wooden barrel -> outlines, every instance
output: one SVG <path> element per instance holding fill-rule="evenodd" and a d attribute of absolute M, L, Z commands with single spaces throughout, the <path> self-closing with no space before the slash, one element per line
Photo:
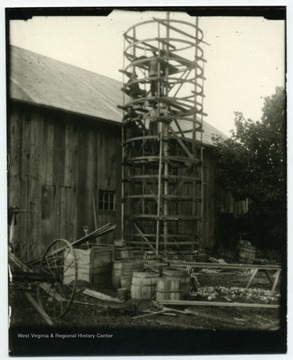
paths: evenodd
<path fill-rule="evenodd" d="M 158 282 L 159 277 L 159 273 L 151 271 L 134 271 L 133 274 L 131 285 L 131 298 L 134 299 L 155 299 L 157 280 Z"/>
<path fill-rule="evenodd" d="M 242 263 L 249 264 L 253 264 L 254 260 L 256 256 L 256 248 L 253 246 L 251 246 L 244 244 L 240 246 L 239 251 L 239 262 Z"/>
<path fill-rule="evenodd" d="M 175 268 L 165 268 L 162 273 L 162 278 L 158 279 L 156 293 L 156 301 L 171 300 L 181 300 L 185 298 L 190 292 L 190 276 L 187 270 Z"/>
<path fill-rule="evenodd" d="M 141 261 L 137 260 L 128 260 L 130 261 L 125 261 L 122 263 L 121 276 L 121 287 L 130 290 L 131 286 L 132 279 L 133 273 L 134 271 L 138 271 L 142 269 L 143 265 L 143 264 Z"/>
<path fill-rule="evenodd" d="M 112 267 L 112 285 L 114 289 L 122 288 L 121 287 L 121 273 L 122 269 L 123 261 L 114 261 Z"/>
<path fill-rule="evenodd" d="M 164 269 L 169 266 L 168 265 L 167 263 L 163 263 L 156 260 L 144 260 L 144 269 L 149 269 L 159 273 L 160 277 L 162 275 L 163 269 Z"/>

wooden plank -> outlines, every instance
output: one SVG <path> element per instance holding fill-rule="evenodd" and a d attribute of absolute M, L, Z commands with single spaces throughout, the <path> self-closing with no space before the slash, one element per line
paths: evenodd
<path fill-rule="evenodd" d="M 40 122 L 38 113 L 33 110 L 29 111 L 30 123 L 30 155 L 28 173 L 27 199 L 27 203 L 29 212 L 27 214 L 27 231 L 29 235 L 27 239 L 26 261 L 28 261 L 36 256 L 35 251 L 41 243 L 40 228 L 40 202 L 41 196 L 40 185 L 40 171 L 39 166 L 40 162 L 40 150 L 41 146 L 40 137 Z"/>
<path fill-rule="evenodd" d="M 22 115 L 22 141 L 21 146 L 22 144 L 21 151 L 21 178 L 24 179 L 28 177 L 29 173 L 30 150 L 30 140 L 31 136 L 30 132 L 31 128 L 30 120 L 30 116 L 29 114 L 27 115 Z"/>
<path fill-rule="evenodd" d="M 164 300 L 158 302 L 162 305 L 191 306 L 201 306 L 222 307 L 237 307 L 258 308 L 275 309 L 280 308 L 280 305 L 276 304 L 266 304 L 244 303 L 240 303 L 216 302 L 200 301 L 178 300 Z"/>
<path fill-rule="evenodd" d="M 60 218 L 59 227 L 59 231 L 58 233 L 61 238 L 69 239 L 68 228 L 68 224 L 70 220 L 70 215 L 68 211 L 68 203 L 70 196 L 70 192 L 68 197 L 68 190 L 70 190 L 70 188 L 69 188 L 61 186 L 59 187 L 60 197 L 60 201 L 59 220 Z"/>
<path fill-rule="evenodd" d="M 264 270 L 265 274 L 267 277 L 271 285 L 272 286 L 273 286 L 273 282 L 274 283 L 268 271 L 266 270 Z"/>
<path fill-rule="evenodd" d="M 281 271 L 280 269 L 278 270 L 277 271 L 275 275 L 275 279 L 271 290 L 271 295 L 273 295 L 276 289 L 277 284 L 280 276 Z"/>
<path fill-rule="evenodd" d="M 24 272 L 32 272 L 32 269 L 31 269 L 23 262 L 12 253 L 9 253 L 9 258 L 10 262 L 17 266 L 20 269 Z"/>
<path fill-rule="evenodd" d="M 83 237 L 72 242 L 71 245 L 74 247 L 83 243 L 86 241 L 96 237 L 102 236 L 102 235 L 107 233 L 113 231 L 116 225 L 112 225 L 108 223 L 108 224 L 105 225 L 84 236 Z M 52 255 L 62 251 L 67 247 L 63 247 L 65 248 L 58 249 L 50 254 L 52 254 Z"/>
<path fill-rule="evenodd" d="M 203 327 L 201 326 L 195 325 L 185 324 L 178 322 L 174 323 L 174 319 L 172 322 L 168 322 L 163 320 L 151 319 L 153 320 L 148 319 L 144 320 L 150 323 L 154 322 L 162 326 L 177 327 L 175 328 L 186 329 L 193 329 L 191 330 L 203 329 Z"/>
<path fill-rule="evenodd" d="M 185 312 L 188 314 L 204 318 L 221 322 L 228 323 L 234 325 L 239 325 L 239 323 L 243 323 L 243 321 L 238 321 L 233 319 L 229 319 L 228 317 L 221 316 L 217 316 L 212 314 L 208 314 L 201 312 L 197 312 L 189 309 L 185 309 Z"/>
<path fill-rule="evenodd" d="M 72 141 L 74 136 L 73 135 L 73 128 L 71 124 L 66 123 L 66 125 L 64 137 L 64 153 L 65 151 L 64 158 L 64 186 L 71 186 L 72 184 L 73 179 L 72 168 L 73 161 L 72 160 L 73 156 L 73 152 Z"/>
<path fill-rule="evenodd" d="M 121 145 L 118 146 L 117 140 L 118 136 L 118 133 L 114 132 L 107 136 L 106 137 L 104 133 L 100 132 L 97 138 L 97 160 L 98 164 L 97 169 L 97 212 L 98 224 L 106 222 L 116 223 L 120 224 L 121 222 L 120 218 L 118 218 L 118 214 L 121 210 L 116 210 L 119 208 L 117 185 L 119 189 L 120 200 L 121 198 L 121 186 L 117 178 L 117 158 L 121 157 Z M 103 190 L 116 191 L 116 207 L 115 211 L 105 211 L 99 209 L 99 190 Z M 105 242 L 112 241 L 113 234 L 105 237 L 104 240 Z M 118 236 L 116 232 L 114 237 Z"/>
<path fill-rule="evenodd" d="M 191 38 L 195 41 L 197 41 L 197 39 L 192 35 L 183 31 L 178 28 L 174 27 L 175 26 L 170 25 L 169 21 L 168 21 L 164 19 L 152 18 L 156 21 L 170 29 L 171 29 L 183 35 Z M 200 43 L 203 43 L 209 46 L 211 45 L 202 40 L 200 40 Z M 176 23 L 186 24 L 185 22 L 177 20 Z M 173 22 L 174 24 L 174 21 Z"/>
<path fill-rule="evenodd" d="M 154 251 L 156 250 L 154 246 L 152 244 L 143 233 L 141 229 L 139 227 L 135 221 L 134 224 L 134 225 L 136 229 L 137 229 L 141 236 L 145 241 L 150 248 Z"/>
<path fill-rule="evenodd" d="M 40 160 L 39 153 L 40 145 L 41 145 L 39 137 L 40 132 L 39 119 L 38 114 L 32 111 L 30 114 L 31 118 L 30 123 L 31 127 L 30 136 L 30 152 L 29 173 L 29 177 L 37 179 L 39 176 L 39 166 Z"/>
<path fill-rule="evenodd" d="M 52 162 L 53 170 L 53 183 L 56 187 L 63 186 L 64 182 L 65 174 L 64 175 L 65 169 L 65 139 L 66 135 L 65 125 L 63 121 L 56 121 L 54 125 L 54 135 L 52 152 L 53 154 Z"/>
<path fill-rule="evenodd" d="M 29 208 L 28 197 L 28 192 L 29 180 L 28 182 L 29 175 L 30 153 L 30 140 L 31 132 L 30 114 L 22 114 L 21 117 L 22 132 L 21 153 L 21 171 L 20 202 L 19 207 L 24 210 L 26 210 Z M 19 225 L 19 239 L 16 239 L 19 245 L 20 249 L 19 257 L 24 260 L 26 256 L 27 243 L 27 239 L 29 239 L 28 224 L 28 213 L 21 213 L 17 218 L 17 222 Z"/>
<path fill-rule="evenodd" d="M 53 290 L 51 284 L 45 282 L 41 282 L 43 283 L 38 284 L 51 298 L 59 302 L 65 302 L 68 300 L 61 296 L 60 294 Z"/>
<path fill-rule="evenodd" d="M 96 147 L 96 136 L 94 128 L 89 128 L 87 135 L 87 140 L 86 149 L 87 153 L 86 174 L 86 195 L 85 193 L 86 212 L 87 226 L 89 226 L 89 229 L 96 229 L 95 223 L 98 219 L 94 219 L 94 215 L 92 209 L 92 197 L 96 190 L 95 187 L 96 182 L 95 180 L 95 176 L 97 172 L 97 163 L 96 158 L 97 160 Z"/>
<path fill-rule="evenodd" d="M 54 234 L 54 230 L 53 226 L 55 217 L 55 186 L 47 185 L 43 185 L 41 191 L 41 233 L 42 241 L 45 246 L 49 245 L 55 237 Z"/>
<path fill-rule="evenodd" d="M 8 182 L 9 189 L 8 194 L 8 202 L 9 206 L 20 206 L 20 188 L 21 166 L 21 158 L 22 136 L 21 130 L 22 128 L 22 121 L 21 117 L 17 111 L 11 110 L 11 116 L 8 123 Z"/>
<path fill-rule="evenodd" d="M 122 188 L 121 184 L 122 174 L 122 161 L 121 140 L 121 133 L 120 131 L 115 134 L 116 141 L 115 154 L 115 160 L 116 158 L 115 165 L 116 172 L 115 177 L 116 199 L 116 208 L 115 213 L 116 211 L 115 222 L 113 223 L 117 224 L 114 235 L 116 239 L 121 239 L 122 237 L 122 231 L 121 216 L 122 218 L 121 210 L 121 206 Z"/>
<path fill-rule="evenodd" d="M 75 132 L 72 124 L 70 124 L 67 120 L 64 137 L 65 136 L 64 142 L 65 150 L 64 148 L 65 153 L 64 160 L 64 186 L 72 186 L 75 178 L 74 165 L 75 164 L 76 164 L 77 155 L 76 151 L 77 149 L 78 139 L 76 131 Z"/>
<path fill-rule="evenodd" d="M 18 112 L 11 110 L 11 116 L 8 122 L 8 165 L 8 207 L 17 207 L 21 208 L 21 159 L 22 137 L 22 119 Z M 13 239 L 15 243 L 20 237 L 20 223 L 19 219 L 20 215 L 17 215 L 17 225 L 13 229 Z"/>
<path fill-rule="evenodd" d="M 17 217 L 17 225 L 19 233 L 19 237 L 14 239 L 16 240 L 16 241 L 19 245 L 21 252 L 19 255 L 22 258 L 21 254 L 23 250 L 25 251 L 26 246 L 26 242 L 29 238 L 29 235 L 27 230 L 28 226 L 28 219 L 29 215 L 28 212 L 21 212 Z M 28 195 L 28 179 L 26 176 L 25 178 L 21 178 L 21 183 L 20 204 L 20 208 L 26 211 L 29 207 L 27 193 Z"/>
<path fill-rule="evenodd" d="M 79 135 L 78 131 L 76 127 L 73 123 L 68 120 L 66 124 L 65 137 L 65 153 L 64 180 L 64 186 L 71 188 L 71 195 L 68 200 L 67 206 L 70 213 L 68 221 L 68 229 L 69 233 L 68 237 L 71 239 L 75 239 L 78 238 L 77 230 L 77 198 L 78 194 L 77 190 L 78 172 L 78 161 L 77 161 L 79 154 Z"/>
<path fill-rule="evenodd" d="M 52 215 L 51 220 L 52 232 L 53 238 L 60 237 L 60 201 L 61 195 L 60 186 L 62 186 L 64 181 L 65 154 L 65 127 L 63 121 L 58 121 L 50 114 L 45 114 L 46 118 L 44 119 L 48 121 L 48 137 L 45 141 L 48 148 L 46 154 L 47 164 L 46 168 L 45 185 L 51 185 L 55 187 L 54 196 L 54 200 L 51 205 L 53 206 L 51 211 Z"/>
<path fill-rule="evenodd" d="M 43 122 L 41 118 L 39 113 L 33 116 L 33 121 L 35 126 L 34 128 L 36 132 L 35 137 L 36 154 L 35 159 L 36 163 L 34 166 L 34 175 L 36 178 L 35 191 L 35 195 L 33 218 L 33 222 L 35 227 L 34 232 L 35 237 L 33 240 L 36 245 L 34 249 L 34 256 L 37 256 L 37 254 L 43 252 L 42 240 L 41 233 L 41 194 L 42 176 L 40 172 L 42 159 L 42 153 L 43 141 L 42 137 L 43 129 Z"/>
<path fill-rule="evenodd" d="M 40 130 L 39 136 L 40 138 L 40 150 L 39 148 L 40 156 L 40 162 L 39 167 L 40 181 L 42 185 L 46 185 L 46 168 L 47 152 L 52 151 L 46 146 L 47 144 L 48 130 L 48 122 L 46 118 L 45 117 L 44 113 L 40 113 L 42 114 L 39 114 Z"/>
<path fill-rule="evenodd" d="M 87 162 L 86 155 L 86 130 L 83 126 L 79 130 L 79 152 L 77 160 L 78 164 L 77 192 L 77 219 L 76 217 L 77 227 L 76 231 L 78 238 L 84 234 L 83 227 L 85 225 L 87 225 L 86 212 L 86 205 L 84 200 L 86 193 L 86 160 Z"/>
<path fill-rule="evenodd" d="M 36 257 L 42 243 L 41 232 L 41 190 L 39 182 L 39 179 L 34 178 L 30 178 L 28 182 L 27 194 L 28 200 L 29 211 L 26 213 L 27 217 L 27 231 L 29 235 L 27 239 L 27 247 L 26 262 Z"/>
<path fill-rule="evenodd" d="M 53 182 L 53 157 L 54 151 L 53 153 L 54 141 L 54 124 L 52 119 L 48 119 L 47 138 L 43 140 L 45 141 L 44 145 L 47 149 L 46 150 L 46 158 L 44 159 L 45 163 L 46 164 L 44 178 L 45 176 L 45 184 L 48 185 L 54 185 Z"/>
<path fill-rule="evenodd" d="M 176 264 L 176 266 L 191 266 L 197 268 L 213 268 L 234 269 L 256 269 L 277 270 L 281 270 L 281 266 L 280 265 L 276 265 L 254 264 L 247 264 L 229 263 L 223 264 L 219 263 L 197 262 L 184 262 L 176 260 L 169 260 L 170 264 Z"/>
<path fill-rule="evenodd" d="M 161 311 L 153 312 L 149 313 L 133 317 L 130 319 L 133 320 L 147 317 L 161 314 L 166 312 L 168 310 L 159 310 Z"/>
<path fill-rule="evenodd" d="M 114 298 L 105 294 L 92 290 L 88 289 L 86 289 L 82 292 L 85 294 L 92 297 L 96 298 L 100 300 L 116 302 L 121 302 L 121 300 L 117 298 Z"/>
<path fill-rule="evenodd" d="M 25 295 L 28 300 L 42 317 L 46 322 L 49 326 L 53 326 L 54 324 L 52 320 L 51 319 L 40 306 L 31 295 L 27 292 L 25 292 Z"/>
<path fill-rule="evenodd" d="M 246 290 L 247 289 L 249 288 L 251 284 L 259 269 L 257 267 L 255 270 L 254 268 L 251 276 L 246 286 Z"/>
<path fill-rule="evenodd" d="M 169 47 L 173 49 L 173 50 L 177 50 L 175 49 L 177 48 L 168 41 L 166 40 L 168 39 L 156 38 L 157 41 L 160 42 L 168 48 Z"/>

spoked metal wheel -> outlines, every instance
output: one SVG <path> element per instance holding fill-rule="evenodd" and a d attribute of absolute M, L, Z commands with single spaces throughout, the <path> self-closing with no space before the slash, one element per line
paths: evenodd
<path fill-rule="evenodd" d="M 41 305 L 43 309 L 52 320 L 62 318 L 68 310 L 73 300 L 76 287 L 77 275 L 77 266 L 74 249 L 68 241 L 63 239 L 57 239 L 50 244 L 42 257 L 39 270 L 44 280 L 39 283 L 37 287 L 37 296 L 39 304 Z"/>

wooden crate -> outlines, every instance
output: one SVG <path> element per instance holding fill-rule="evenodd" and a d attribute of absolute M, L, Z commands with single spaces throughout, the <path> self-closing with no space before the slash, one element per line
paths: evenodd
<path fill-rule="evenodd" d="M 111 277 L 113 254 L 113 247 L 109 246 L 105 246 L 95 245 L 88 249 L 74 249 L 76 259 L 77 267 L 77 280 L 86 281 L 92 285 L 100 287 L 104 287 L 111 286 Z M 64 255 L 64 273 L 63 284 L 69 284 L 73 281 L 74 277 L 75 271 L 73 260 L 73 255 L 66 253 Z"/>

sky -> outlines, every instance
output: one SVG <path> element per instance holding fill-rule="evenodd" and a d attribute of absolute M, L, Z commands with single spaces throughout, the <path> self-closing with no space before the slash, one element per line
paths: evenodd
<path fill-rule="evenodd" d="M 273 95 L 276 86 L 284 86 L 285 76 L 285 25 L 284 21 L 267 20 L 261 17 L 199 17 L 199 25 L 204 33 L 204 39 L 211 45 L 204 47 L 206 63 L 205 68 L 205 90 L 204 111 L 209 115 L 204 119 L 218 129 L 228 135 L 234 126 L 234 112 L 239 111 L 243 113 L 245 118 L 250 118 L 255 121 L 261 118 L 264 97 Z M 150 20 L 153 16 L 166 18 L 166 12 L 147 12 L 113 11 L 109 17 L 35 17 L 27 21 L 19 20 L 10 21 L 10 44 L 15 45 L 118 80 L 122 81 L 122 75 L 118 70 L 123 68 L 123 33 L 131 26 L 145 20 Z M 183 20 L 194 23 L 194 18 L 184 13 L 170 12 L 170 18 Z"/>

